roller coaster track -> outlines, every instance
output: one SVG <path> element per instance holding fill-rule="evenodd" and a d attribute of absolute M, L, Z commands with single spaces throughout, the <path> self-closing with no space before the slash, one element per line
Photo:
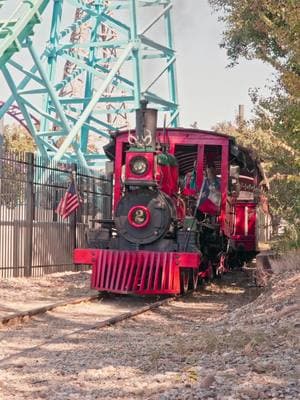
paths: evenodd
<path fill-rule="evenodd" d="M 23 115 L 18 106 L 14 105 L 10 106 L 6 114 L 8 115 L 16 121 L 22 126 L 30 133 L 30 131 L 26 122 Z M 32 115 L 31 114 L 31 118 L 36 126 L 39 126 L 40 122 L 39 120 Z M 0 110 L 4 103 L 4 102 L 0 100 Z"/>
<path fill-rule="evenodd" d="M 153 106 L 167 115 L 167 125 L 178 126 L 178 111 L 175 66 L 175 52 L 173 48 L 171 21 L 172 0 L 21 0 L 0 0 L 0 12 L 9 5 L 11 11 L 14 1 L 18 4 L 7 20 L 0 21 L 0 69 L 11 93 L 10 97 L 0 105 L 0 120 L 7 113 L 13 114 L 28 130 L 35 141 L 39 153 L 47 160 L 70 162 L 76 162 L 86 170 L 103 165 L 104 155 L 101 149 L 112 132 L 121 125 L 117 122 L 120 117 L 124 120 L 140 106 L 140 100 L 145 99 Z M 49 38 L 42 53 L 36 45 L 42 30 L 36 27 L 48 18 L 44 15 L 52 15 Z M 145 26 L 141 27 L 139 19 L 144 9 L 148 18 L 144 22 Z M 79 80 L 81 85 L 80 91 L 70 90 Z M 97 151 L 91 148 L 92 141 L 98 141 Z M 84 37 L 73 38 L 85 30 Z M 156 29 L 162 30 L 162 35 L 157 35 Z M 153 39 L 152 30 L 158 39 Z M 17 106 L 23 117 L 18 115 Z M 70 21 L 70 14 L 76 18 Z M 62 65 L 66 65 L 63 72 Z"/>

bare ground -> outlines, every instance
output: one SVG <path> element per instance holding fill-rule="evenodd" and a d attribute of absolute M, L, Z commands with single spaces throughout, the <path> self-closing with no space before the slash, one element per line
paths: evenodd
<path fill-rule="evenodd" d="M 87 296 L 98 293 L 90 288 L 90 272 L 66 272 L 64 273 L 57 273 L 37 278 L 20 278 L 0 279 L 0 318 L 17 312 L 24 311 L 54 303 L 59 301 L 82 296 Z"/>
<path fill-rule="evenodd" d="M 300 274 L 297 268 L 278 269 L 269 287 L 263 291 L 252 287 L 243 273 L 228 274 L 223 281 L 211 284 L 184 299 L 117 325 L 99 330 L 87 331 L 81 328 L 94 324 L 99 310 L 96 305 L 80 305 L 76 310 L 65 308 L 58 313 L 52 312 L 37 317 L 25 324 L 2 328 L 0 332 L 0 400 L 47 399 L 55 400 L 90 399 L 217 399 L 221 400 L 274 399 L 299 399 L 299 357 L 297 291 L 299 287 Z M 46 284 L 47 302 L 58 294 L 61 301 L 65 295 L 87 295 L 88 281 L 86 273 L 51 276 L 51 284 Z M 15 301 L 17 281 L 9 290 L 1 280 L 0 285 L 1 294 L 4 285 L 5 307 L 15 309 Z M 124 308 L 140 304 L 142 300 L 117 298 L 116 306 L 111 305 L 114 313 L 121 304 Z M 29 284 L 31 291 L 28 302 L 35 302 L 35 283 Z M 44 286 L 38 283 L 37 295 L 43 301 Z M 23 285 L 22 300 L 26 302 L 26 289 Z M 11 297 L 13 306 L 9 306 Z"/>

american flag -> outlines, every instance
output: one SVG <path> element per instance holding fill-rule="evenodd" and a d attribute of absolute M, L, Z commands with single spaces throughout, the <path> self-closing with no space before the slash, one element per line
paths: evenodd
<path fill-rule="evenodd" d="M 55 211 L 58 215 L 59 215 L 64 219 L 65 219 L 73 212 L 79 207 L 82 202 L 82 200 L 77 190 L 76 184 L 73 176 L 72 175 L 72 180 L 65 194 L 60 201 Z"/>

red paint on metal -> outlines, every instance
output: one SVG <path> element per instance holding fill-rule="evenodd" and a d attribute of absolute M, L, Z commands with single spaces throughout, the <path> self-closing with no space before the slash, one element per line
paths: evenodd
<path fill-rule="evenodd" d="M 126 180 L 131 181 L 129 180 L 133 180 L 135 181 L 140 179 L 141 180 L 146 181 L 144 180 L 149 180 L 153 181 L 154 177 L 154 153 L 152 152 L 127 152 L 126 155 L 126 173 L 125 171 Z M 147 168 L 144 174 L 138 175 L 133 172 L 131 168 L 131 165 L 133 161 L 136 157 L 140 157 L 146 159 L 147 163 Z"/>
<path fill-rule="evenodd" d="M 197 167 L 198 171 L 204 171 L 204 145 L 198 145 L 197 154 Z M 196 176 L 196 186 L 199 191 L 201 189 L 204 177 L 204 176 L 202 173 L 198 173 Z"/>
<path fill-rule="evenodd" d="M 220 206 L 221 211 L 219 219 L 219 221 L 221 225 L 221 229 L 224 233 L 225 230 L 226 214 L 227 190 L 228 186 L 228 170 L 229 148 L 229 140 L 227 140 L 227 142 L 222 145 L 221 166 L 221 191 L 222 195 L 221 204 L 221 208 Z"/>
<path fill-rule="evenodd" d="M 180 268 L 198 268 L 200 264 L 200 254 L 196 253 L 184 253 L 141 251 L 137 252 L 125 250 L 76 249 L 74 252 L 74 264 L 92 264 L 92 275 L 91 284 L 92 288 L 101 291 L 106 291 L 120 293 L 155 294 L 176 294 L 180 293 Z"/>
<path fill-rule="evenodd" d="M 116 144 L 116 153 L 114 165 L 114 183 L 113 210 L 115 211 L 120 200 L 122 195 L 122 184 L 121 186 L 122 170 L 123 162 L 125 162 L 125 160 L 123 160 L 123 149 L 125 145 L 123 141 L 117 141 Z"/>
<path fill-rule="evenodd" d="M 234 243 L 236 247 L 242 246 L 245 251 L 256 251 L 256 202 L 237 202 L 235 206 L 235 221 L 234 234 L 230 237 Z M 247 208 L 247 213 L 245 212 Z"/>
<path fill-rule="evenodd" d="M 149 255 L 147 255 L 144 260 L 143 268 L 142 272 L 141 279 L 140 289 L 143 290 L 145 289 L 145 282 L 147 270 L 147 264 L 149 261 L 149 257 L 150 259 Z"/>
<path fill-rule="evenodd" d="M 198 145 L 198 162 L 203 170 L 204 145 L 212 145 L 222 146 L 222 161 L 221 168 L 222 172 L 221 181 L 222 200 L 220 220 L 221 224 L 221 229 L 224 230 L 228 177 L 228 154 L 230 137 L 214 132 L 180 128 L 167 129 L 167 135 L 164 134 L 163 129 L 158 128 L 156 136 L 159 143 L 168 145 L 170 154 L 174 155 L 175 149 L 175 145 Z M 122 194 L 121 175 L 122 177 L 122 167 L 125 162 L 125 148 L 128 143 L 128 131 L 124 131 L 116 134 L 115 167 L 114 204 L 113 209 L 115 210 L 121 198 Z M 127 154 L 137 155 L 140 154 L 146 154 L 154 156 L 154 153 L 150 153 L 128 152 Z M 154 160 L 153 162 L 153 166 L 148 169 L 153 175 L 151 179 L 154 179 L 155 175 L 154 166 Z M 199 175 L 197 184 L 201 183 L 203 177 Z M 168 143 L 165 143 L 167 136 L 168 138 Z M 126 165 L 129 165 L 127 158 L 126 160 Z M 130 132 L 134 135 L 134 130 Z"/>
<path fill-rule="evenodd" d="M 177 166 L 167 165 L 157 165 L 158 178 L 160 190 L 162 190 L 162 191 L 170 196 L 176 195 L 178 191 L 178 185 L 179 173 L 178 168 Z"/>

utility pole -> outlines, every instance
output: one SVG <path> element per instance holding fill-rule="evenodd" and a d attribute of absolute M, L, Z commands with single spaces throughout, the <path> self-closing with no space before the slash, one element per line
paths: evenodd
<path fill-rule="evenodd" d="M 238 108 L 238 115 L 237 120 L 239 129 L 242 129 L 245 123 L 244 107 L 245 106 L 240 104 Z"/>

